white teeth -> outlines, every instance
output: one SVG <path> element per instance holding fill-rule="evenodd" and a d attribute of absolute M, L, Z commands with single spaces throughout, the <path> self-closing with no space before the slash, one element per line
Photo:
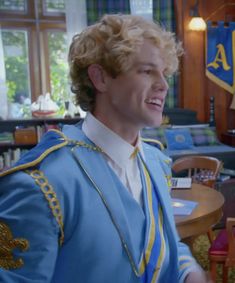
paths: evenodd
<path fill-rule="evenodd" d="M 148 99 L 147 102 L 148 103 L 156 104 L 157 105 L 161 106 L 162 105 L 162 101 L 160 99 L 156 98 L 152 99 Z"/>

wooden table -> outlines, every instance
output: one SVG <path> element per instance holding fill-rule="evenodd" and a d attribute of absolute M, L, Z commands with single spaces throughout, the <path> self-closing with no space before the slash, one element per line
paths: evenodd
<path fill-rule="evenodd" d="M 182 189 L 172 190 L 171 197 L 188 200 L 192 200 L 198 202 L 197 207 L 193 211 L 191 215 L 185 216 L 175 216 L 177 230 L 181 239 L 184 239 L 196 236 L 207 232 L 209 228 L 218 223 L 222 216 L 222 210 L 224 202 L 224 198 L 222 194 L 214 189 L 203 185 L 197 184 L 192 184 L 192 189 Z"/>

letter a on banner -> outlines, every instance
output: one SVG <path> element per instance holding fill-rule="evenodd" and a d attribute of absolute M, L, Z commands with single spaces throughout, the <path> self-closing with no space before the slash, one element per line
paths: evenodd
<path fill-rule="evenodd" d="M 206 63 L 206 73 L 207 77 L 220 86 L 229 92 L 235 95 L 235 22 L 230 22 L 228 26 L 224 27 L 224 22 L 220 21 L 217 26 L 212 26 L 210 21 L 207 24 Z"/>

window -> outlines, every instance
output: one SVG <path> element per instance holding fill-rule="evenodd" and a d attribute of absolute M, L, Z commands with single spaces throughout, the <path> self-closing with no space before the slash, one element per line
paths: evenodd
<path fill-rule="evenodd" d="M 6 92 L 8 103 L 8 118 L 13 118 L 26 117 L 30 116 L 30 104 L 41 94 L 51 93 L 52 98 L 63 112 L 66 96 L 69 92 L 68 85 L 67 46 L 65 16 L 65 0 L 0 0 L 0 54 L 3 53 L 3 58 L 0 62 L 0 84 L 5 85 Z"/>
<path fill-rule="evenodd" d="M 143 17 L 148 20 L 152 20 L 153 18 L 153 5 L 152 0 L 130 0 L 130 6 L 131 14 L 135 14 Z"/>

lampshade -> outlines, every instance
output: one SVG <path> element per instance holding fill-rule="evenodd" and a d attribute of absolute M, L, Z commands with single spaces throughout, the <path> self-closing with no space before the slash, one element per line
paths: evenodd
<path fill-rule="evenodd" d="M 204 18 L 198 17 L 193 17 L 190 22 L 189 24 L 189 28 L 190 30 L 199 31 L 204 31 L 206 28 L 206 24 L 204 20 L 202 19 Z"/>

